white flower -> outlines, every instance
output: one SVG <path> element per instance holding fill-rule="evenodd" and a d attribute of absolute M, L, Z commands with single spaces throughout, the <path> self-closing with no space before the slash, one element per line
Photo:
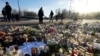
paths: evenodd
<path fill-rule="evenodd" d="M 63 53 L 63 49 L 61 47 L 59 50 L 60 53 Z"/>

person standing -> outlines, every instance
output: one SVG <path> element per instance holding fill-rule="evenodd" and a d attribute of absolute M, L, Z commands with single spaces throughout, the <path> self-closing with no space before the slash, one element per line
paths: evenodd
<path fill-rule="evenodd" d="M 44 14 L 42 6 L 38 12 L 39 22 L 41 25 L 43 22 L 43 18 Z"/>
<path fill-rule="evenodd" d="M 50 22 L 53 22 L 53 16 L 54 14 L 52 10 L 51 9 L 50 16 Z"/>
<path fill-rule="evenodd" d="M 15 17 L 16 21 L 19 21 L 19 16 L 21 16 L 17 13 L 16 12 Z"/>
<path fill-rule="evenodd" d="M 61 23 L 62 23 L 64 18 L 64 14 L 62 12 L 61 17 Z"/>
<path fill-rule="evenodd" d="M 4 18 L 4 21 L 7 21 L 6 16 L 5 8 L 2 9 L 2 14 Z"/>
<path fill-rule="evenodd" d="M 58 20 L 58 15 L 55 16 L 56 20 L 57 22 Z"/>
<path fill-rule="evenodd" d="M 11 20 L 11 13 L 12 9 L 8 2 L 6 2 L 5 10 L 7 18 L 10 23 Z"/>

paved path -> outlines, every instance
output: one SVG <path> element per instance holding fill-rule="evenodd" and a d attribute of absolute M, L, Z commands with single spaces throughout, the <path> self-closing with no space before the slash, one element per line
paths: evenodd
<path fill-rule="evenodd" d="M 27 21 L 21 21 L 15 22 L 17 21 L 13 22 L 0 22 L 0 26 L 5 25 L 25 25 L 34 24 L 38 24 L 39 23 L 38 20 L 29 20 Z M 50 23 L 49 20 L 44 20 L 43 23 L 44 23 L 47 24 L 45 23 Z M 54 20 L 53 22 L 55 23 L 59 23 L 60 21 L 61 20 L 57 21 Z M 70 20 L 64 20 L 64 22 L 68 22 Z"/>
<path fill-rule="evenodd" d="M 28 21 L 24 21 L 14 22 L 0 22 L 0 26 L 7 25 L 27 25 L 34 24 L 38 24 L 39 23 L 38 20 L 26 20 Z M 82 21 L 79 22 L 83 24 L 86 23 L 99 22 L 100 22 L 100 20 L 84 20 Z M 70 21 L 74 21 L 73 20 L 69 20 L 67 19 L 62 21 L 65 23 L 66 23 Z M 49 20 L 44 20 L 45 25 L 46 23 L 50 23 Z M 59 23 L 60 21 L 61 20 L 57 21 L 54 20 L 54 23 Z"/>

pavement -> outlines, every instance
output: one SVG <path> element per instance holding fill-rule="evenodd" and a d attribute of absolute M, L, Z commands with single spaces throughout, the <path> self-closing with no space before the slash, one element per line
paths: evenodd
<path fill-rule="evenodd" d="M 35 19 L 33 20 L 28 20 L 20 21 L 16 22 L 18 21 L 10 22 L 0 22 L 0 26 L 9 25 L 33 25 L 31 24 L 35 25 L 33 24 L 39 24 L 39 21 Z M 87 20 L 84 20 L 80 21 L 82 20 L 77 21 L 77 23 L 81 23 L 82 24 L 87 23 L 100 22 L 100 20 L 94 20 L 96 19 L 92 20 L 89 20 L 85 19 Z M 74 21 L 70 19 L 65 19 L 64 18 L 63 23 L 66 23 L 70 21 Z M 43 23 L 48 24 L 46 23 L 50 23 L 49 20 L 43 20 Z M 62 22 L 60 20 L 56 21 L 57 20 L 53 20 L 53 23 L 57 23 Z M 51 21 L 51 23 L 52 23 L 52 22 Z"/>
<path fill-rule="evenodd" d="M 33 24 L 39 24 L 39 21 L 37 20 L 27 20 L 25 21 L 20 21 L 16 22 L 18 21 L 11 22 L 13 21 L 9 22 L 0 22 L 0 26 L 9 25 L 33 25 L 31 24 L 35 25 Z M 50 23 L 50 21 L 48 20 L 43 20 L 44 25 L 45 24 Z M 59 23 L 60 21 L 61 20 L 55 21 L 57 20 L 53 20 L 53 23 Z M 64 23 L 67 22 L 71 21 L 69 20 L 64 20 Z M 52 22 L 51 21 L 51 23 L 52 23 Z"/>

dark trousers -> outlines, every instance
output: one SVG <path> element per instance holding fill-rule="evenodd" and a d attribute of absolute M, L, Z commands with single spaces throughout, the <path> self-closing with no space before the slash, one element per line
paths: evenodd
<path fill-rule="evenodd" d="M 11 19 L 11 15 L 9 13 L 7 16 L 7 19 L 10 23 Z"/>
<path fill-rule="evenodd" d="M 6 23 L 7 20 L 6 15 L 4 15 L 4 20 Z"/>
<path fill-rule="evenodd" d="M 42 24 L 43 22 L 43 17 L 39 17 L 39 23 Z"/>
<path fill-rule="evenodd" d="M 20 17 L 17 13 L 15 17 L 17 22 L 18 21 L 20 20 Z"/>
<path fill-rule="evenodd" d="M 53 22 L 53 16 L 50 17 L 50 22 L 54 23 Z"/>

